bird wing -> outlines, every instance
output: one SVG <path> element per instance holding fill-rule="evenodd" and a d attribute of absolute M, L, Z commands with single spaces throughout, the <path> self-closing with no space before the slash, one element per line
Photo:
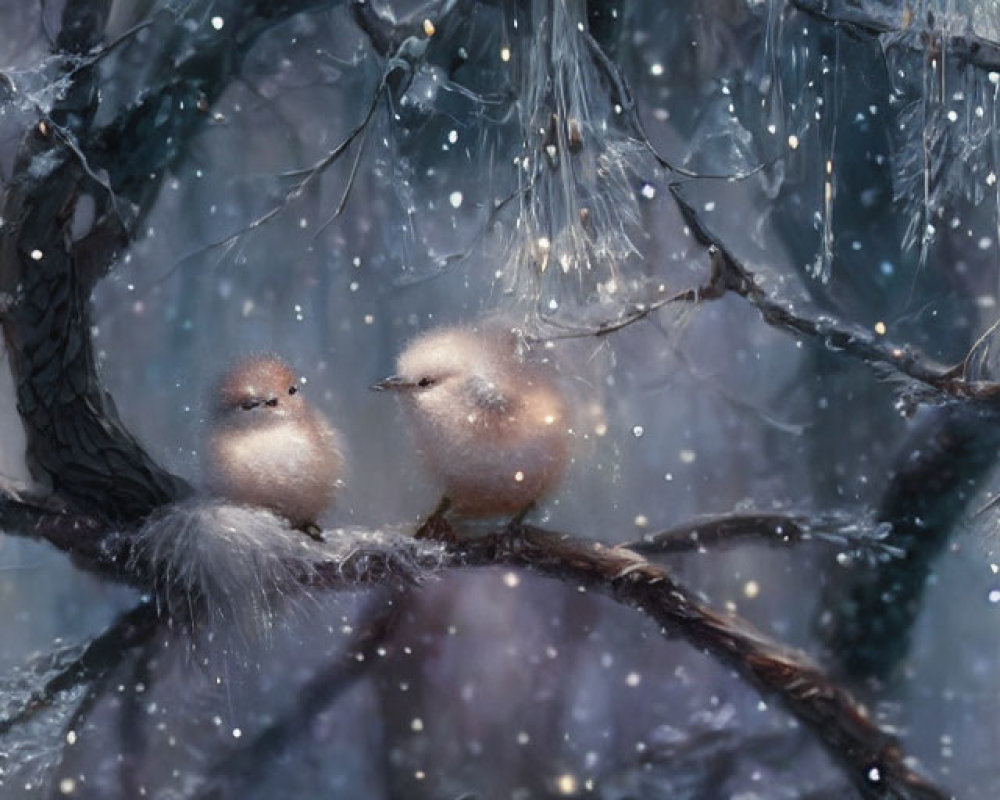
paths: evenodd
<path fill-rule="evenodd" d="M 510 397 L 502 391 L 496 383 L 480 375 L 473 375 L 467 379 L 465 389 L 473 399 L 477 408 L 485 414 L 506 414 L 512 410 L 512 402 Z"/>

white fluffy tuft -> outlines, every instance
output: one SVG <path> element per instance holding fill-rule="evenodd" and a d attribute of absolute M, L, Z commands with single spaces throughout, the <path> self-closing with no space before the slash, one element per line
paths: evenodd
<path fill-rule="evenodd" d="M 351 588 L 361 583 L 395 581 L 412 584 L 442 565 L 444 548 L 397 532 L 341 529 L 326 531 L 327 542 L 315 542 L 269 511 L 201 498 L 165 508 L 148 519 L 138 535 L 131 566 L 136 572 L 152 574 L 161 608 L 172 617 L 192 625 L 208 622 L 212 628 L 233 628 L 248 640 L 264 638 L 279 620 L 279 612 L 295 611 L 323 588 Z"/>

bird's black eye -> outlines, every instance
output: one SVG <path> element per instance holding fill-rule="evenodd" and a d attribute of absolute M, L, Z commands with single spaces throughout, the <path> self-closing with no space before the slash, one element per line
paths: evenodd
<path fill-rule="evenodd" d="M 297 393 L 298 389 L 297 386 L 293 385 L 289 387 L 288 392 L 289 395 L 293 395 Z"/>
<path fill-rule="evenodd" d="M 417 386 L 421 388 L 425 388 L 430 386 L 435 383 L 434 379 L 427 377 L 423 377 L 417 382 Z"/>
<path fill-rule="evenodd" d="M 240 405 L 243 410 L 251 410 L 257 407 L 260 404 L 256 401 L 252 400 L 244 400 Z"/>

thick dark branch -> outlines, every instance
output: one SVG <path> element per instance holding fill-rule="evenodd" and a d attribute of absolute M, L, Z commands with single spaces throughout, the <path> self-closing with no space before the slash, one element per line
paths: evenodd
<path fill-rule="evenodd" d="M 151 208 L 166 171 L 182 159 L 191 140 L 210 119 L 207 110 L 235 76 L 243 57 L 261 33 L 289 16 L 319 4 L 319 0 L 287 0 L 283 2 L 230 0 L 215 4 L 213 11 L 227 17 L 227 36 L 211 29 L 199 8 L 189 8 L 187 15 L 162 16 L 167 28 L 158 32 L 168 48 L 147 91 L 100 129 L 93 126 L 99 103 L 97 62 L 67 58 L 65 71 L 72 74 L 72 85 L 46 118 L 39 121 L 23 141 L 0 214 L 7 222 L 0 233 L 0 291 L 5 296 L 0 317 L 17 387 L 18 406 L 27 434 L 29 467 L 37 479 L 49 483 L 56 494 L 82 511 L 116 520 L 134 520 L 190 491 L 186 483 L 157 465 L 121 423 L 111 398 L 100 388 L 90 335 L 90 293 Z M 59 41 L 67 56 L 92 51 L 100 44 L 109 3 L 69 3 Z M 71 228 L 78 200 L 89 192 L 96 206 L 94 229 L 76 243 Z M 157 119 L 163 108 L 178 109 L 164 121 Z M 94 178 L 103 169 L 108 180 Z"/>
<path fill-rule="evenodd" d="M 1000 446 L 1000 423 L 995 412 L 967 406 L 948 406 L 935 410 L 903 441 L 876 517 L 891 528 L 882 543 L 902 556 L 871 564 L 854 563 L 849 570 L 838 570 L 824 587 L 819 627 L 832 655 L 844 672 L 855 678 L 889 678 L 908 652 L 912 628 L 918 617 L 933 567 L 994 468 Z"/>
<path fill-rule="evenodd" d="M 666 570 L 623 548 L 614 548 L 533 527 L 524 527 L 514 538 L 506 533 L 449 546 L 461 562 L 474 567 L 502 563 L 525 567 L 571 584 L 598 590 L 654 619 L 668 636 L 680 636 L 728 666 L 767 697 L 775 697 L 820 740 L 847 773 L 856 787 L 865 798 L 947 798 L 950 794 L 928 782 L 907 765 L 896 740 L 871 721 L 866 710 L 801 653 L 788 650 L 737 617 L 719 614 L 674 580 Z"/>
<path fill-rule="evenodd" d="M 718 614 L 672 577 L 666 569 L 625 548 L 615 548 L 534 527 L 523 527 L 514 536 L 507 530 L 485 537 L 465 538 L 441 518 L 427 534 L 440 540 L 390 540 L 384 545 L 338 552 L 337 532 L 328 532 L 328 545 L 309 545 L 299 569 L 291 568 L 303 585 L 326 590 L 347 589 L 359 585 L 412 583 L 425 574 L 445 569 L 507 565 L 530 569 L 566 583 L 602 592 L 654 619 L 668 637 L 682 637 L 732 669 L 765 696 L 779 698 L 789 712 L 809 728 L 841 764 L 859 791 L 869 798 L 943 798 L 949 795 L 926 781 L 905 764 L 896 739 L 877 728 L 860 705 L 804 655 L 781 646 L 736 616 Z M 97 553 L 99 571 L 122 570 L 122 536 L 112 535 L 109 549 L 88 544 L 87 553 Z M 141 551 L 132 555 L 132 582 L 148 581 L 147 588 L 157 587 L 157 564 L 141 563 Z M 406 563 L 419 563 L 421 572 L 399 572 L 399 547 L 407 548 Z M 338 556 L 323 559 L 324 548 Z"/>

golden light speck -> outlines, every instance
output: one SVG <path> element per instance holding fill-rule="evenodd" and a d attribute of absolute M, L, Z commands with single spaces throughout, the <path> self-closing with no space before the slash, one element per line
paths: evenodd
<path fill-rule="evenodd" d="M 743 593 L 746 598 L 753 599 L 759 595 L 760 587 L 758 583 L 753 580 L 748 580 L 743 587 Z"/>
<path fill-rule="evenodd" d="M 523 482 L 525 476 L 523 472 L 519 470 L 514 475 L 514 480 L 517 482 Z"/>
<path fill-rule="evenodd" d="M 433 21 L 429 19 L 423 19 L 423 30 L 426 36 L 430 37 L 434 35 L 436 31 Z"/>
<path fill-rule="evenodd" d="M 76 788 L 76 783 L 74 779 L 66 777 L 60 781 L 59 788 L 60 793 L 64 795 L 69 795 L 74 793 Z"/>
<path fill-rule="evenodd" d="M 502 62 L 509 62 L 511 58 L 511 52 L 510 48 L 505 46 L 501 48 L 500 55 Z"/>
<path fill-rule="evenodd" d="M 788 145 L 790 149 L 795 150 L 799 147 L 799 139 L 796 135 L 792 134 L 788 136 Z"/>
<path fill-rule="evenodd" d="M 503 581 L 506 586 L 510 588 L 516 588 L 520 583 L 520 579 L 518 575 L 513 572 L 508 572 L 503 575 Z"/>
<path fill-rule="evenodd" d="M 543 417 L 543 421 L 545 425 L 551 425 L 555 423 L 556 419 L 555 415 L 550 414 Z"/>
<path fill-rule="evenodd" d="M 558 777 L 556 781 L 556 788 L 559 794 L 566 796 L 578 793 L 578 782 L 576 777 L 572 774 L 566 773 Z"/>
<path fill-rule="evenodd" d="M 884 322 L 879 321 L 875 324 L 874 329 L 875 333 L 880 336 L 884 336 L 887 332 L 887 328 Z"/>

